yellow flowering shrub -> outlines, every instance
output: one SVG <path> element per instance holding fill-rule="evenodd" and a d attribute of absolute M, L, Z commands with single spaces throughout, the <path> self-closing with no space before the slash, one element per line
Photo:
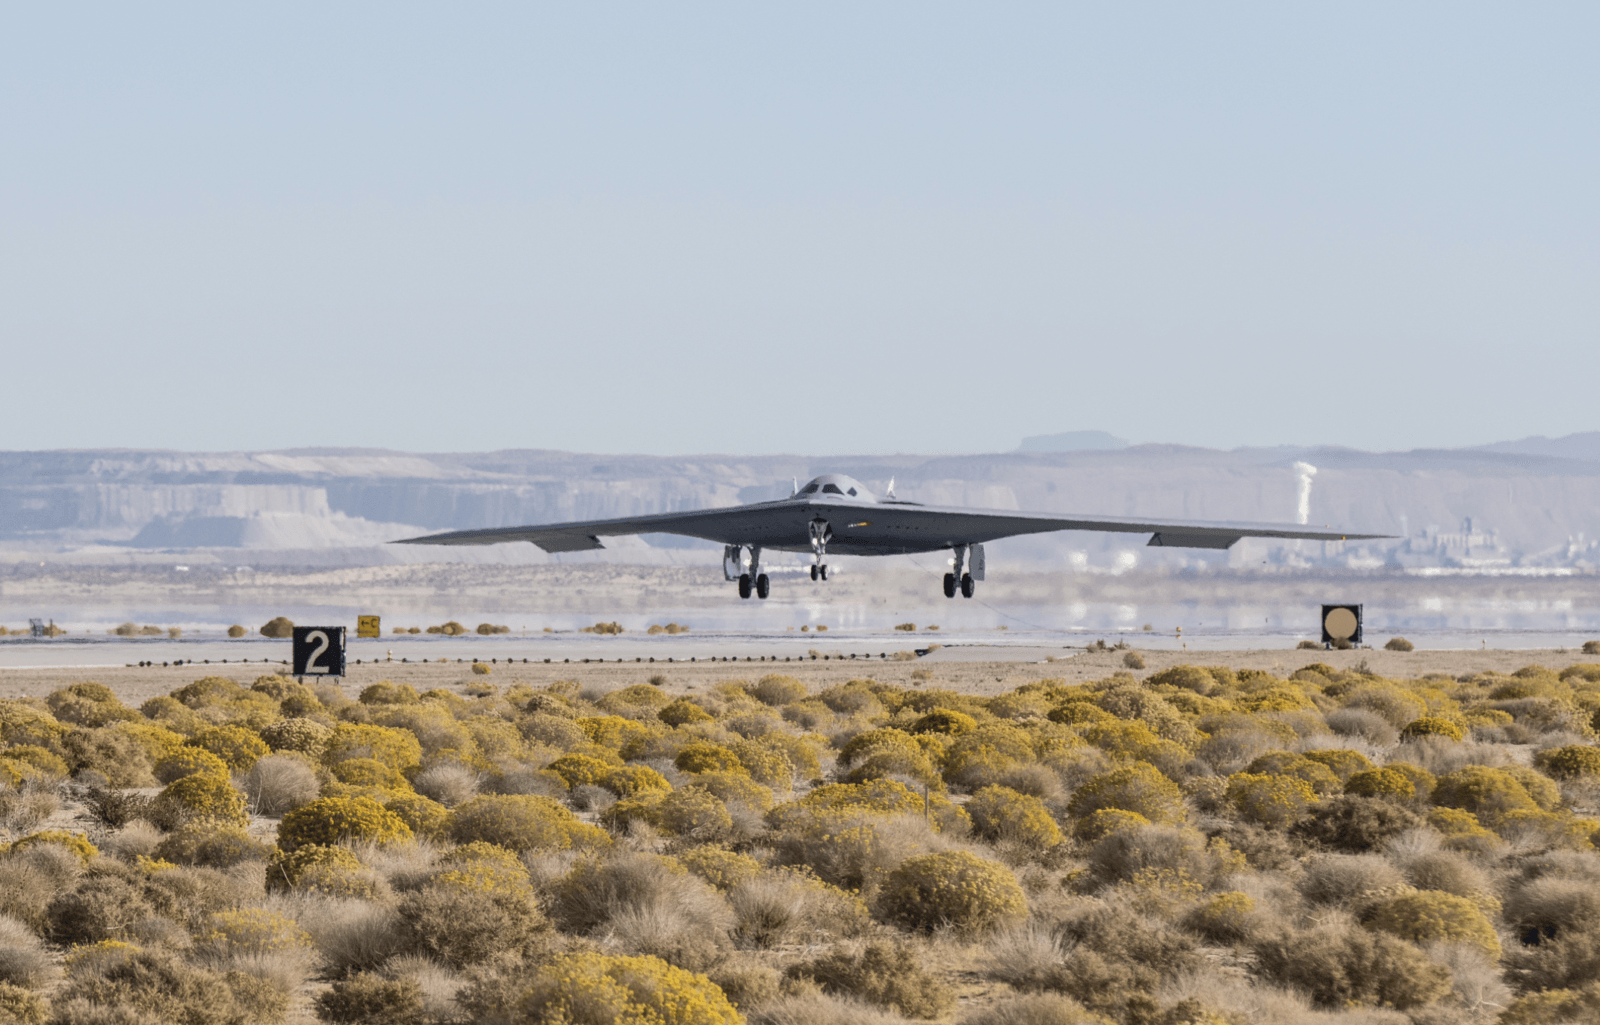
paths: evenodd
<path fill-rule="evenodd" d="M 732 828 L 732 819 L 725 803 L 710 791 L 700 786 L 687 786 L 667 794 L 649 808 L 647 819 L 656 828 L 673 835 L 690 835 L 717 836 Z"/>
<path fill-rule="evenodd" d="M 1311 785 L 1296 777 L 1279 775 L 1239 773 L 1229 776 L 1225 797 L 1246 819 L 1266 827 L 1279 828 L 1292 824 L 1304 815 L 1306 810 L 1316 797 Z"/>
<path fill-rule="evenodd" d="M 184 735 L 154 722 L 139 720 L 116 722 L 111 728 L 114 732 L 131 738 L 146 754 L 152 762 L 158 761 L 179 751 L 187 741 Z"/>
<path fill-rule="evenodd" d="M 266 887 L 272 891 L 302 889 L 334 894 L 361 895 L 359 886 L 350 886 L 345 882 L 363 873 L 365 866 L 352 851 L 342 845 L 306 844 L 289 851 L 278 850 L 269 857 L 266 870 Z"/>
<path fill-rule="evenodd" d="M 843 765 L 851 765 L 868 757 L 872 752 L 880 750 L 901 750 L 911 754 L 922 754 L 922 749 L 913 736 L 903 730 L 888 727 L 864 731 L 852 738 L 839 749 L 837 759 Z"/>
<path fill-rule="evenodd" d="M 413 833 L 405 822 L 371 798 L 361 797 L 348 798 L 324 797 L 287 813 L 278 827 L 277 840 L 279 848 L 288 853 L 304 845 L 333 845 L 352 840 L 370 841 L 380 843 L 410 839 Z"/>
<path fill-rule="evenodd" d="M 290 918 L 263 908 L 244 908 L 214 914 L 207 928 L 196 938 L 194 950 L 199 957 L 227 961 L 240 956 L 260 956 L 279 952 L 312 947 L 311 937 Z"/>
<path fill-rule="evenodd" d="M 1073 833 L 1081 842 L 1092 843 L 1114 833 L 1150 825 L 1151 821 L 1144 816 L 1135 812 L 1114 808 L 1101 808 L 1078 820 Z"/>
<path fill-rule="evenodd" d="M 676 727 L 697 723 L 714 721 L 714 717 L 701 706 L 693 701 L 680 698 L 661 708 L 656 714 L 659 720 L 669 726 Z"/>
<path fill-rule="evenodd" d="M 211 751 L 196 747 L 185 747 L 156 763 L 153 770 L 156 778 L 164 784 L 198 773 L 207 773 L 225 778 L 231 774 L 228 764 Z"/>
<path fill-rule="evenodd" d="M 341 723 L 333 728 L 324 745 L 323 756 L 324 763 L 330 766 L 351 758 L 373 758 L 405 774 L 420 766 L 422 753 L 421 744 L 413 733 L 405 729 L 358 723 Z"/>
<path fill-rule="evenodd" d="M 549 763 L 546 768 L 560 776 L 569 788 L 584 785 L 603 785 L 604 780 L 614 771 L 613 764 L 586 754 L 566 754 Z"/>
<path fill-rule="evenodd" d="M 972 821 L 974 834 L 982 839 L 1017 844 L 1027 848 L 1038 849 L 1053 847 L 1063 842 L 1062 833 L 1041 799 L 1003 786 L 990 786 L 978 791 L 964 806 Z"/>
<path fill-rule="evenodd" d="M 674 766 L 681 771 L 693 773 L 725 772 L 747 773 L 738 756 L 726 747 L 708 743 L 693 743 L 681 748 L 674 760 Z"/>
<path fill-rule="evenodd" d="M 647 793 L 665 794 L 672 789 L 671 785 L 660 772 L 647 766 L 637 765 L 630 765 L 618 768 L 610 768 L 599 784 L 622 798 L 637 797 Z"/>
<path fill-rule="evenodd" d="M 1303 757 L 1326 766 L 1342 781 L 1347 781 L 1356 773 L 1374 768 L 1373 763 L 1364 755 L 1356 751 L 1347 749 L 1326 749 L 1305 752 Z"/>
<path fill-rule="evenodd" d="M 1600 776 L 1600 748 L 1592 745 L 1567 745 L 1538 752 L 1533 759 L 1537 768 L 1559 779 L 1571 779 L 1587 776 Z"/>
<path fill-rule="evenodd" d="M 1184 813 L 1182 793 L 1178 786 L 1150 764 L 1134 763 L 1091 778 L 1075 791 L 1068 807 L 1070 815 L 1081 818 L 1104 808 L 1113 808 L 1136 813 L 1153 822 L 1177 821 Z"/>
<path fill-rule="evenodd" d="M 25 779 L 38 778 L 58 779 L 67 776 L 70 770 L 65 761 L 53 751 L 39 745 L 15 745 L 0 751 L 0 757 L 17 766 L 17 774 Z"/>
<path fill-rule="evenodd" d="M 168 785 L 155 799 L 154 808 L 159 824 L 173 827 L 188 817 L 209 818 L 222 822 L 248 823 L 245 797 L 226 775 L 220 776 L 208 773 L 199 773 L 181 778 Z"/>
<path fill-rule="evenodd" d="M 1470 765 L 1438 777 L 1432 797 L 1436 805 L 1472 812 L 1481 821 L 1493 823 L 1508 812 L 1536 809 L 1536 804 L 1518 779 L 1503 768 Z"/>
<path fill-rule="evenodd" d="M 402 774 L 391 766 L 374 758 L 351 758 L 332 764 L 331 773 L 337 781 L 351 786 L 375 788 L 399 792 L 408 792 L 412 790 L 411 785 Z"/>
<path fill-rule="evenodd" d="M 98 854 L 98 850 L 84 835 L 63 830 L 43 830 L 25 836 L 10 844 L 8 850 L 15 851 L 42 844 L 51 844 L 69 851 L 86 863 Z"/>
<path fill-rule="evenodd" d="M 285 718 L 263 727 L 259 734 L 273 751 L 297 751 L 318 759 L 322 757 L 326 746 L 333 733 L 332 728 L 314 720 L 306 718 Z"/>
<path fill-rule="evenodd" d="M 1416 796 L 1416 787 L 1406 775 L 1393 769 L 1385 767 L 1366 770 L 1353 774 L 1345 784 L 1344 793 L 1361 796 L 1390 798 L 1401 801 L 1408 801 Z"/>
<path fill-rule="evenodd" d="M 709 845 L 697 847 L 678 855 L 677 860 L 690 871 L 721 891 L 726 892 L 744 881 L 757 877 L 762 871 L 762 865 L 752 857 Z"/>
<path fill-rule="evenodd" d="M 759 784 L 781 790 L 787 790 L 792 786 L 795 774 L 794 765 L 782 749 L 759 741 L 743 740 L 733 743 L 729 748 L 745 771 Z"/>
<path fill-rule="evenodd" d="M 963 850 L 916 856 L 908 859 L 888 875 L 879 898 L 879 911 L 886 920 L 909 929 L 926 931 L 947 926 L 963 932 L 974 932 L 1020 921 L 1027 913 L 1027 903 L 1022 889 L 1010 869 L 996 862 L 988 861 Z"/>
<path fill-rule="evenodd" d="M 580 821 L 565 806 L 550 798 L 533 795 L 480 795 L 454 808 L 450 834 L 457 843 L 484 842 L 501 846 L 513 851 L 582 849 L 607 846 L 609 839 L 603 831 Z"/>
<path fill-rule="evenodd" d="M 631 745 L 643 742 L 653 735 L 650 729 L 637 721 L 614 715 L 578 718 L 575 723 L 592 743 L 621 752 L 625 751 Z"/>
<path fill-rule="evenodd" d="M 906 729 L 910 734 L 935 733 L 955 735 L 971 732 L 977 728 L 977 720 L 972 716 L 959 711 L 943 708 L 936 708 L 918 719 Z"/>
<path fill-rule="evenodd" d="M 1404 727 L 1401 732 L 1402 739 L 1412 739 L 1425 736 L 1439 736 L 1458 741 L 1464 739 L 1465 733 L 1459 724 L 1449 719 L 1436 716 L 1424 716 L 1413 720 Z"/>
<path fill-rule="evenodd" d="M 743 1020 L 720 989 L 703 975 L 693 974 L 654 957 L 607 956 L 596 952 L 560 955 L 541 968 L 518 1005 L 523 1021 L 570 1025 L 742 1025 Z"/>
<path fill-rule="evenodd" d="M 1309 785 L 1318 797 L 1338 793 L 1342 790 L 1340 779 L 1328 766 L 1300 755 L 1280 751 L 1265 753 L 1252 761 L 1243 771 L 1249 774 L 1289 776 L 1300 779 Z"/>
<path fill-rule="evenodd" d="M 270 748 L 256 733 L 236 725 L 223 725 L 202 731 L 187 741 L 189 745 L 212 753 L 226 763 L 232 772 L 245 772 L 261 757 L 269 753 Z"/>
<path fill-rule="evenodd" d="M 859 784 L 832 784 L 814 789 L 802 798 L 779 805 L 768 814 L 767 821 L 772 828 L 780 830 L 836 821 L 840 816 L 908 814 L 922 816 L 925 810 L 925 798 L 899 781 L 881 779 Z M 929 792 L 926 801 L 926 811 L 933 829 L 959 836 L 967 834 L 971 828 L 971 817 L 942 794 Z"/>
<path fill-rule="evenodd" d="M 383 802 L 384 808 L 396 816 L 410 828 L 415 835 L 433 840 L 444 840 L 451 834 L 452 813 L 442 804 L 416 793 L 405 793 L 394 796 Z"/>
<path fill-rule="evenodd" d="M 1498 960 L 1502 951 L 1495 929 L 1475 903 L 1469 899 L 1441 891 L 1424 890 L 1404 894 L 1377 905 L 1366 917 L 1369 925 L 1418 944 L 1437 942 L 1463 943 L 1476 947 L 1492 959 Z"/>

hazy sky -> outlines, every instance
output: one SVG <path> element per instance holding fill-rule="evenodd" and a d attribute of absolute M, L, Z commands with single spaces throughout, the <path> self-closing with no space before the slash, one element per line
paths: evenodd
<path fill-rule="evenodd" d="M 428 451 L 537 447 L 609 452 L 970 452 L 1014 449 L 1021 436 L 1081 429 L 1208 446 L 1332 443 L 1379 449 L 1461 445 L 1600 429 L 1592 391 L 1600 369 L 1600 13 L 1593 4 L 453 4 L 8 4 L 0 10 L 0 448 L 376 446 Z"/>

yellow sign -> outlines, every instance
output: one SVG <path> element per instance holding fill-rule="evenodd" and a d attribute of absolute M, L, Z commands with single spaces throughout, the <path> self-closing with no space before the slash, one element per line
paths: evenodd
<path fill-rule="evenodd" d="M 358 623 L 356 635 L 359 638 L 376 638 L 381 636 L 380 623 L 380 617 L 375 615 L 358 616 Z"/>

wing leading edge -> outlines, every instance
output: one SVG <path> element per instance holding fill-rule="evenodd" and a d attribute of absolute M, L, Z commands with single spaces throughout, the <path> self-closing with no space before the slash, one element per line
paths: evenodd
<path fill-rule="evenodd" d="M 835 536 L 837 542 L 858 541 L 863 555 L 879 547 L 872 535 L 884 530 L 882 553 L 940 550 L 963 544 L 978 544 L 1018 535 L 1069 530 L 1150 534 L 1148 546 L 1226 549 L 1245 536 L 1290 540 L 1370 540 L 1387 536 L 1283 524 L 1064 517 L 1058 514 L 918 506 L 902 503 L 872 504 L 800 498 L 726 508 L 530 526 L 454 531 L 396 541 L 409 544 L 483 545 L 525 540 L 550 553 L 603 549 L 600 537 L 655 533 L 679 534 L 725 544 L 749 544 L 805 550 L 805 524 L 817 518 L 840 524 L 844 534 Z"/>

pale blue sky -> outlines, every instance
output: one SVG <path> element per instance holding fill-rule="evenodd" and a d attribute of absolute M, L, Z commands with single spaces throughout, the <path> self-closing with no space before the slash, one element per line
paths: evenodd
<path fill-rule="evenodd" d="M 0 334 L 5 369 L 0 448 L 155 446 L 191 450 L 350 444 L 430 451 L 538 447 L 610 452 L 967 452 L 1012 449 L 1024 435 L 1095 428 L 1133 439 L 1223 446 L 1324 442 L 1388 450 L 1600 429 L 1590 391 L 1600 371 L 1600 9 L 1591 4 L 804 4 L 386 4 L 8 4 L 0 9 Z"/>

